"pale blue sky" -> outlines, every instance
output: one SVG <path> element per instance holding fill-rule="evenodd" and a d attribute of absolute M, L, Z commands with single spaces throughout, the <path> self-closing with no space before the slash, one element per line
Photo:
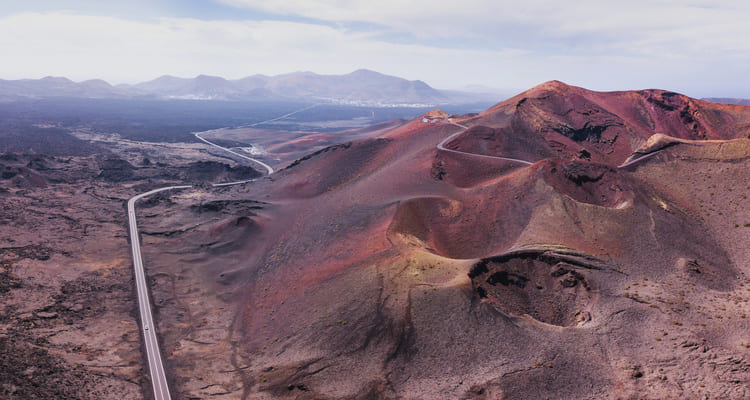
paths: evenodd
<path fill-rule="evenodd" d="M 405 0 L 137 0 L 121 1 L 59 0 L 30 0 L 0 4 L 0 47 L 4 55 L 0 68 L 0 79 L 37 78 L 53 74 L 77 80 L 101 78 L 114 83 L 145 81 L 166 74 L 186 77 L 205 74 L 236 78 L 259 73 L 272 75 L 302 70 L 335 75 L 365 68 L 410 79 L 420 79 L 438 88 L 460 88 L 470 84 L 520 91 L 552 78 L 597 90 L 664 88 L 696 96 L 750 97 L 750 39 L 750 6 L 743 1 L 721 0 L 710 2 L 675 0 L 580 0 L 573 2 L 485 0 L 439 1 Z"/>

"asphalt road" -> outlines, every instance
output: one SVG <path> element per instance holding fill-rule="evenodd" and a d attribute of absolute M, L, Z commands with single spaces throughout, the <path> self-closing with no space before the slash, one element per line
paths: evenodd
<path fill-rule="evenodd" d="M 204 142 L 212 146 L 216 147 L 232 154 L 239 157 L 253 162 L 260 165 L 266 169 L 268 176 L 274 172 L 273 168 L 266 164 L 258 160 L 244 155 L 227 148 L 218 145 L 207 140 L 200 136 L 200 133 L 194 133 L 195 137 Z"/>
<path fill-rule="evenodd" d="M 527 161 L 518 159 L 486 155 L 471 153 L 455 150 L 444 147 L 445 144 L 468 129 L 469 127 L 464 125 L 452 122 L 449 123 L 463 129 L 454 133 L 446 138 L 437 145 L 438 150 L 473 156 L 480 157 L 510 161 L 521 163 L 528 165 L 532 165 L 534 163 Z M 627 167 L 653 156 L 665 149 L 662 148 L 650 153 L 645 154 L 638 158 L 625 162 L 617 167 L 619 169 Z M 704 143 L 691 143 L 695 145 L 704 145 Z"/>
<path fill-rule="evenodd" d="M 257 164 L 265 168 L 268 175 L 272 174 L 274 171 L 272 167 L 256 159 L 244 155 L 227 148 L 218 145 L 200 136 L 200 132 L 193 133 L 196 138 L 211 146 L 216 147 L 241 158 Z M 291 112 L 275 118 L 251 124 L 246 127 L 252 127 L 280 120 L 295 114 L 318 106 L 320 104 L 315 104 L 310 106 Z M 227 186 L 235 183 L 228 183 L 226 184 L 216 184 L 213 186 Z"/>
<path fill-rule="evenodd" d="M 135 274 L 136 287 L 147 359 L 155 398 L 157 400 L 170 400 L 171 398 L 160 351 L 152 315 L 147 283 L 144 272 L 135 212 L 135 202 L 142 198 L 162 191 L 191 188 L 186 186 L 170 186 L 157 189 L 132 197 L 127 204 L 131 243 Z"/>
<path fill-rule="evenodd" d="M 494 156 L 472 153 L 465 152 L 446 148 L 445 144 L 468 129 L 470 128 L 467 126 L 452 122 L 449 123 L 463 129 L 454 133 L 446 138 L 437 145 L 438 149 L 443 151 L 450 152 L 478 157 L 502 160 L 514 162 L 532 166 L 533 162 L 517 159 L 504 157 Z"/>
<path fill-rule="evenodd" d="M 617 167 L 619 169 L 624 168 L 639 162 L 655 155 L 662 151 L 664 149 L 660 149 L 653 152 L 645 154 L 640 157 L 624 163 Z"/>
<path fill-rule="evenodd" d="M 446 138 L 437 145 L 437 149 L 444 151 L 484 158 L 497 159 L 521 163 L 527 165 L 531 165 L 534 163 L 527 161 L 518 159 L 470 153 L 446 148 L 444 145 L 448 142 L 468 129 L 469 127 L 464 125 L 449 121 L 449 123 L 458 127 L 462 128 L 462 129 L 454 133 Z M 645 154 L 638 158 L 625 162 L 617 167 L 619 169 L 627 167 L 636 163 L 640 162 L 661 152 L 664 148 Z M 703 145 L 706 143 L 690 143 L 696 145 Z"/>
<path fill-rule="evenodd" d="M 140 243 L 135 211 L 135 203 L 142 198 L 164 191 L 192 188 L 189 184 L 163 187 L 139 194 L 129 199 L 127 205 L 128 213 L 129 229 L 134 267 L 137 294 L 146 354 L 155 400 L 171 400 L 171 397 L 159 346 L 152 314 L 148 288 L 141 254 Z M 195 133 L 196 137 L 206 143 L 264 167 L 268 176 L 274 172 L 273 168 L 258 160 L 251 158 L 210 142 L 202 138 L 199 133 Z M 248 183 L 255 180 L 250 180 L 211 184 L 215 187 L 222 187 Z M 280 119 L 295 113 L 291 113 L 281 117 L 261 123 Z"/>

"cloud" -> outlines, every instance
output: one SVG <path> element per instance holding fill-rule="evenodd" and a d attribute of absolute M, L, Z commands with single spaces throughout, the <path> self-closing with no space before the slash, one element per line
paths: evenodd
<path fill-rule="evenodd" d="M 363 22 L 373 24 L 381 28 L 413 35 L 417 38 L 434 40 L 437 44 L 442 40 L 460 37 L 489 48 L 500 46 L 506 48 L 543 49 L 548 52 L 566 52 L 575 51 L 582 54 L 603 53 L 613 50 L 635 54 L 652 54 L 667 50 L 674 52 L 676 45 L 685 53 L 733 51 L 750 52 L 750 41 L 740 39 L 750 36 L 750 2 L 723 0 L 702 3 L 679 0 L 636 0 L 622 1 L 600 0 L 579 0 L 572 2 L 553 2 L 546 0 L 473 0 L 451 1 L 413 0 L 405 2 L 400 0 L 284 0 L 219 0 L 223 3 L 283 15 L 291 15 L 331 22 Z"/>
<path fill-rule="evenodd" d="M 313 24 L 279 21 L 206 21 L 182 18 L 163 18 L 150 22 L 134 21 L 102 16 L 88 16 L 65 13 L 27 13 L 0 19 L 0 47 L 5 52 L 0 71 L 5 78 L 39 77 L 51 74 L 65 75 L 74 79 L 101 77 L 117 82 L 128 82 L 153 78 L 161 73 L 185 76 L 211 74 L 237 78 L 257 73 L 274 74 L 310 69 L 319 73 L 346 73 L 365 67 L 414 79 L 429 79 L 437 76 L 437 72 L 462 71 L 463 59 L 481 57 L 498 62 L 519 52 L 511 51 L 483 54 L 470 50 L 448 50 L 424 45 L 394 44 L 372 39 L 371 35 L 354 33 L 345 29 Z M 447 72 L 438 83 L 448 83 Z"/>
<path fill-rule="evenodd" d="M 461 37 L 438 37 L 427 40 L 389 40 L 383 33 L 405 24 L 412 16 L 385 26 L 356 28 L 350 23 L 320 23 L 295 20 L 202 20 L 187 18 L 166 18 L 139 20 L 59 12 L 17 14 L 0 19 L 0 47 L 3 51 L 0 78 L 11 79 L 63 75 L 75 80 L 102 78 L 114 83 L 143 81 L 165 74 L 187 77 L 206 74 L 237 78 L 259 73 L 272 75 L 303 70 L 333 74 L 347 73 L 361 67 L 411 79 L 420 79 L 439 88 L 458 88 L 471 84 L 521 90 L 553 78 L 598 90 L 609 90 L 657 87 L 680 91 L 696 96 L 750 96 L 750 83 L 746 83 L 745 67 L 750 61 L 747 27 L 735 27 L 745 14 L 739 12 L 726 23 L 738 31 L 730 33 L 722 24 L 704 25 L 697 31 L 677 21 L 715 20 L 713 11 L 725 16 L 725 10 L 689 8 L 666 19 L 646 16 L 638 25 L 632 23 L 633 16 L 625 12 L 601 17 L 593 10 L 582 10 L 579 24 L 566 19 L 576 11 L 558 5 L 546 16 L 536 16 L 543 2 L 533 1 L 525 5 L 510 5 L 518 17 L 496 16 L 502 27 L 481 26 L 495 17 L 484 16 Z M 353 18 L 377 7 L 355 0 L 355 12 L 334 3 L 321 11 L 309 10 L 307 18 Z M 428 7 L 424 2 L 424 29 L 436 29 L 433 25 L 451 11 L 465 19 L 479 13 L 470 7 L 463 9 L 455 5 Z M 514 41 L 506 43 L 499 39 L 491 46 L 469 46 L 465 35 L 482 35 L 492 28 L 515 36 Z M 364 23 L 374 24 L 399 14 L 392 11 L 386 1 L 384 9 Z M 407 10 L 417 15 L 420 8 L 418 3 Z M 423 28 L 416 24 L 408 27 L 409 33 Z M 465 0 L 464 5 L 476 4 L 478 0 Z M 536 20 L 549 22 L 547 27 Z M 661 1 L 660 7 L 671 6 Z M 295 5 L 294 0 L 282 3 Z"/>

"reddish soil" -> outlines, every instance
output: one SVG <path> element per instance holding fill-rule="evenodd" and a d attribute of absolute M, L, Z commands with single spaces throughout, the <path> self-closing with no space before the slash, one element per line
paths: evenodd
<path fill-rule="evenodd" d="M 201 277 L 176 284 L 177 289 L 191 287 L 222 310 L 211 323 L 227 336 L 199 351 L 171 354 L 167 361 L 185 373 L 201 353 L 201 366 L 225 360 L 243 372 L 221 374 L 226 398 L 685 398 L 745 398 L 750 377 L 750 310 L 746 310 L 750 252 L 750 212 L 747 207 L 750 153 L 750 107 L 718 105 L 659 90 L 598 93 L 552 81 L 506 101 L 478 115 L 462 117 L 435 112 L 369 137 L 317 151 L 262 181 L 221 192 L 221 198 L 263 201 L 262 210 L 243 212 L 216 210 L 220 215 L 235 215 L 222 223 L 183 211 L 196 200 L 185 193 L 173 207 L 158 206 L 153 213 L 173 210 L 164 225 L 177 227 L 187 221 L 215 226 L 208 237 L 195 227 L 155 241 L 151 253 L 167 276 L 188 266 Z M 459 129 L 448 120 L 471 127 L 448 144 L 451 149 L 532 161 L 529 165 L 440 151 L 435 146 Z M 668 141 L 670 145 L 641 148 L 656 133 L 699 142 Z M 644 159 L 624 168 L 617 168 L 639 148 Z M 232 243 L 229 252 L 205 252 L 217 243 Z M 188 382 L 181 384 L 185 393 L 206 394 Z M 166 253 L 196 254 L 180 258 L 179 269 Z M 179 305 L 165 307 L 163 315 L 181 315 Z M 239 228 L 237 216 L 246 216 L 250 232 Z"/>
<path fill-rule="evenodd" d="M 556 152 L 558 157 L 577 157 L 619 166 L 637 147 L 653 135 L 660 133 L 677 138 L 693 140 L 747 138 L 750 134 L 750 107 L 711 103 L 694 99 L 672 92 L 657 90 L 614 92 L 594 92 L 555 81 L 550 81 L 502 102 L 465 122 L 476 129 L 480 125 L 484 129 L 473 134 L 471 130 L 452 143 L 452 148 L 475 153 L 496 155 L 510 147 L 502 142 L 541 143 L 530 147 L 546 153 L 529 160 L 536 160 L 548 153 L 550 148 Z M 495 134 L 485 134 L 488 128 L 499 129 Z M 509 154 L 513 154 L 514 149 L 510 148 Z"/>

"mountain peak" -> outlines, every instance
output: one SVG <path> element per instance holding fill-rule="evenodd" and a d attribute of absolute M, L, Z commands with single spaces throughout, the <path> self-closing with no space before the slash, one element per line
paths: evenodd
<path fill-rule="evenodd" d="M 42 82 L 51 83 L 66 84 L 70 84 L 75 83 L 69 79 L 65 77 L 47 76 L 41 79 Z"/>
<path fill-rule="evenodd" d="M 366 69 L 359 69 L 354 71 L 349 74 L 351 76 L 358 76 L 356 75 L 365 76 L 363 75 L 372 76 L 387 76 L 378 72 Z"/>
<path fill-rule="evenodd" d="M 181 78 L 170 75 L 160 75 L 159 77 L 147 82 L 139 83 L 139 85 L 144 83 L 155 82 L 160 82 L 177 81 L 184 80 L 184 78 Z"/>
<path fill-rule="evenodd" d="M 533 87 L 526 92 L 550 91 L 561 92 L 567 92 L 573 90 L 581 90 L 582 88 L 570 85 L 558 80 L 551 80 Z"/>
<path fill-rule="evenodd" d="M 207 81 L 210 80 L 221 81 L 225 81 L 226 79 L 222 77 L 209 75 L 201 74 L 193 78 L 196 80 L 203 80 Z"/>
<path fill-rule="evenodd" d="M 112 87 L 109 83 L 101 79 L 93 79 L 89 80 L 85 80 L 87 81 L 80 82 L 80 85 L 94 87 L 108 88 Z"/>

